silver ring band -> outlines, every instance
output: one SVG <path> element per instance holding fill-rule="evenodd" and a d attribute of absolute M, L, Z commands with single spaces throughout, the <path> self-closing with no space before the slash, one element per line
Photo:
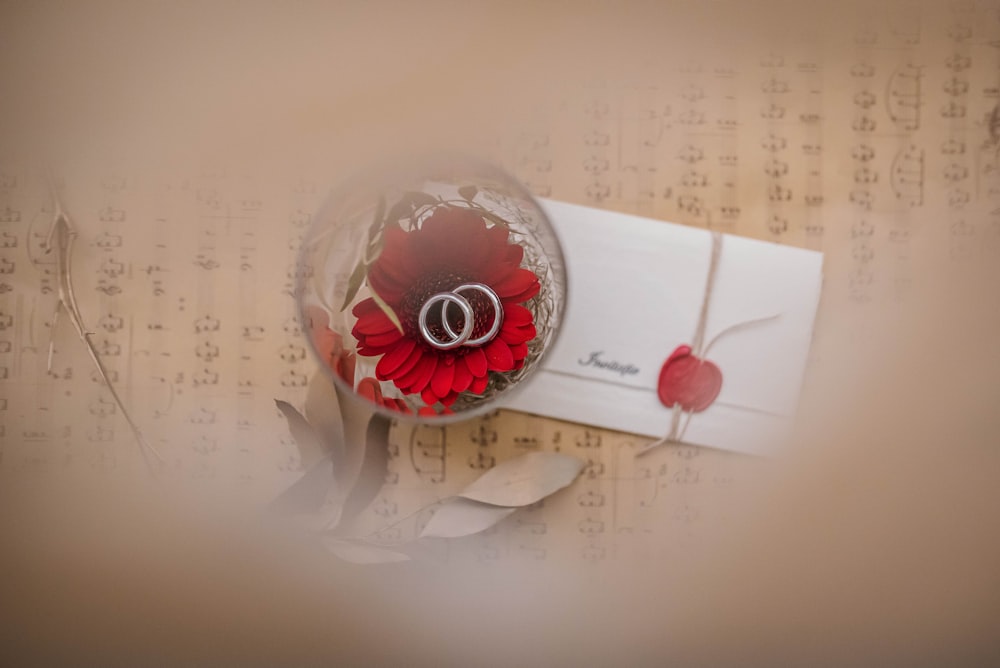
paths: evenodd
<path fill-rule="evenodd" d="M 467 283 L 454 288 L 452 293 L 458 295 L 464 291 L 473 290 L 481 292 L 487 296 L 494 310 L 494 317 L 493 322 L 489 330 L 479 337 L 463 342 L 467 346 L 479 346 L 489 342 L 497 335 L 502 324 L 503 310 L 501 302 L 498 296 L 490 287 L 480 283 Z M 442 320 L 443 326 L 448 335 L 454 338 L 460 337 L 453 330 L 447 317 L 448 302 L 444 301 L 442 305 Z"/>
<path fill-rule="evenodd" d="M 442 292 L 431 296 L 423 305 L 419 313 L 418 324 L 421 334 L 427 343 L 436 348 L 443 350 L 448 350 L 464 345 L 471 335 L 474 325 L 473 310 L 468 300 L 454 292 Z M 427 316 L 433 306 L 438 302 L 442 302 L 442 313 L 446 331 L 452 338 L 450 341 L 442 341 L 433 335 L 427 324 Z M 447 324 L 445 316 L 449 302 L 456 304 L 462 312 L 464 317 L 464 324 L 460 334 L 455 334 Z"/>

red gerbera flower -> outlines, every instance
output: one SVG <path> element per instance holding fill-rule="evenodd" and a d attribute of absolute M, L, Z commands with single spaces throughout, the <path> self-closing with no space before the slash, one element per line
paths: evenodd
<path fill-rule="evenodd" d="M 316 306 L 306 306 L 304 313 L 310 336 L 315 345 L 321 359 L 332 371 L 354 388 L 356 361 L 355 355 L 344 350 L 341 335 L 329 328 L 327 311 Z M 405 413 L 414 412 L 403 400 L 384 396 L 378 383 L 374 378 L 364 377 L 359 381 L 355 390 L 358 394 L 377 404 L 394 411 Z"/>
<path fill-rule="evenodd" d="M 419 393 L 426 404 L 451 405 L 461 391 L 480 394 L 486 389 L 489 371 L 503 372 L 521 368 L 528 353 L 527 343 L 537 335 L 531 311 L 520 305 L 537 294 L 540 287 L 537 275 L 521 266 L 523 247 L 509 242 L 509 231 L 501 225 L 489 226 L 482 216 L 471 208 L 440 206 L 415 230 L 407 232 L 395 225 L 385 230 L 383 251 L 368 271 L 369 286 L 396 312 L 403 329 L 402 333 L 371 297 L 360 301 L 352 310 L 358 320 L 352 331 L 359 343 L 358 355 L 382 356 L 375 368 L 378 380 L 391 380 L 404 394 Z M 432 295 L 472 282 L 488 285 L 500 299 L 504 311 L 500 330 L 494 338 L 478 347 L 464 346 L 442 351 L 425 342 L 420 332 L 418 320 L 421 307 Z M 495 316 L 486 296 L 476 292 L 464 294 L 477 315 L 470 340 L 489 332 Z M 432 332 L 444 331 L 435 308 L 427 322 Z M 459 328 L 465 326 L 460 319 L 454 325 Z"/>

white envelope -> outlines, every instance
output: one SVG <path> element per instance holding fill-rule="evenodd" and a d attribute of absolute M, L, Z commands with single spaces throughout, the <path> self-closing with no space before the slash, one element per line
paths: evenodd
<path fill-rule="evenodd" d="M 511 409 L 654 437 L 665 437 L 670 430 L 673 410 L 661 404 L 656 389 L 661 367 L 676 346 L 692 343 L 703 301 L 712 250 L 712 234 L 705 230 L 548 200 L 540 201 L 561 239 L 568 275 L 567 306 L 559 337 L 538 371 L 505 405 Z M 706 410 L 692 415 L 682 440 L 688 443 L 753 454 L 771 454 L 795 410 L 805 370 L 822 283 L 822 253 L 724 234 L 706 319 L 705 341 L 732 325 L 777 316 L 722 336 L 705 356 L 720 368 L 724 380 L 718 398 Z M 603 366 L 588 363 L 596 352 Z"/>

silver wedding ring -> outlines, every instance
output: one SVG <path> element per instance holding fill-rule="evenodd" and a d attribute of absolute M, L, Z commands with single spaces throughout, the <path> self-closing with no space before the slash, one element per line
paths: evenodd
<path fill-rule="evenodd" d="M 418 323 L 421 334 L 427 343 L 436 348 L 443 350 L 453 349 L 463 345 L 471 347 L 483 345 L 493 339 L 499 331 L 502 324 L 503 309 L 500 299 L 492 289 L 482 283 L 465 283 L 448 292 L 443 292 L 432 295 L 423 305 L 419 314 Z M 493 321 L 489 330 L 479 337 L 471 338 L 475 324 L 475 314 L 471 304 L 461 293 L 469 291 L 477 291 L 485 294 L 494 313 Z M 433 307 L 439 303 L 441 304 L 441 320 L 444 332 L 449 338 L 443 341 L 432 333 L 427 323 L 427 317 Z M 449 319 L 449 307 L 452 303 L 459 307 L 463 317 L 463 325 L 460 332 L 456 332 Z"/>

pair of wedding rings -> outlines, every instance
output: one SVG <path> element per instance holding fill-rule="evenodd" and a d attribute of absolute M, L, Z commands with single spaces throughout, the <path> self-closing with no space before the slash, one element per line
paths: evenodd
<path fill-rule="evenodd" d="M 499 297 L 492 289 L 482 283 L 465 283 L 448 292 L 440 292 L 429 297 L 420 310 L 418 323 L 421 334 L 426 342 L 437 349 L 448 350 L 462 346 L 475 347 L 490 342 L 497 334 L 502 324 L 503 310 Z M 492 324 L 488 331 L 476 338 L 471 338 L 475 326 L 476 314 L 469 300 L 461 294 L 467 292 L 479 292 L 485 295 L 494 313 Z M 427 321 L 432 309 L 440 303 L 441 324 L 448 339 L 443 340 L 431 332 Z M 460 331 L 456 331 L 450 320 L 450 314 L 454 312 L 452 305 L 457 307 L 462 316 L 462 324 Z"/>

